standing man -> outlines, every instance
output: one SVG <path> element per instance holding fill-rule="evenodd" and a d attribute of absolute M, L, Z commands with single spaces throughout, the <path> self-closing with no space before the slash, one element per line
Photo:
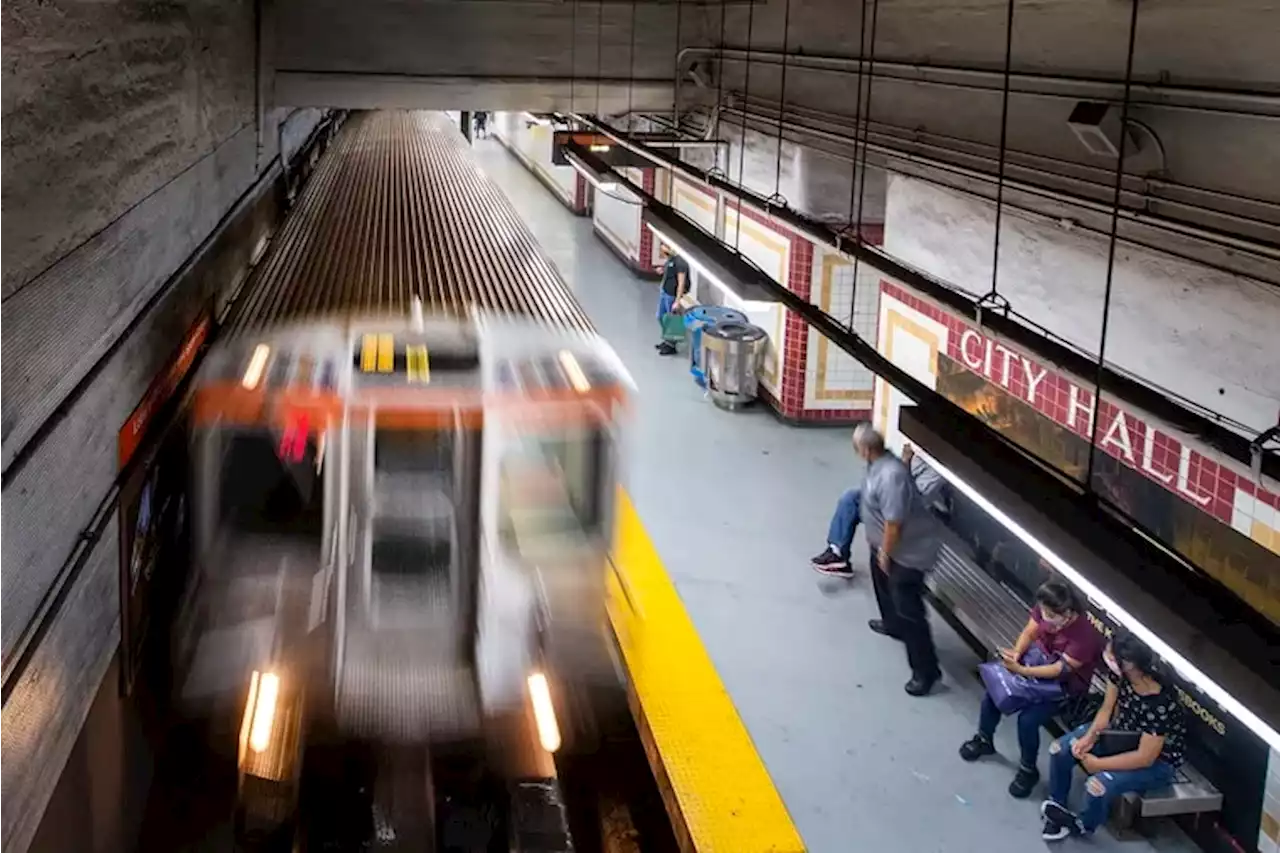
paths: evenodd
<path fill-rule="evenodd" d="M 852 545 L 857 527 L 861 519 L 860 513 L 861 489 L 855 488 L 846 491 L 838 501 L 828 528 L 828 545 L 810 561 L 816 571 L 831 576 L 849 578 L 855 576 L 850 563 Z M 903 447 L 902 462 L 906 464 L 927 509 L 945 509 L 946 483 L 939 474 L 915 454 L 910 444 Z"/>
<path fill-rule="evenodd" d="M 689 285 L 689 266 L 684 260 L 674 253 L 669 245 L 661 242 L 660 247 L 661 264 L 655 269 L 663 275 L 657 309 L 657 319 L 661 331 L 665 316 L 674 312 L 679 299 L 687 292 Z M 656 347 L 660 355 L 672 355 L 677 353 L 676 344 L 663 339 Z"/>
<path fill-rule="evenodd" d="M 911 696 L 924 696 L 930 692 L 941 676 L 924 600 L 925 574 L 934 567 L 940 546 L 938 523 L 928 509 L 906 465 L 886 449 L 883 436 L 865 422 L 854 430 L 854 443 L 859 455 L 869 463 L 859 507 L 870 545 L 873 583 L 881 618 L 871 620 L 869 626 L 874 632 L 901 640 L 905 644 L 912 676 L 904 687 Z"/>

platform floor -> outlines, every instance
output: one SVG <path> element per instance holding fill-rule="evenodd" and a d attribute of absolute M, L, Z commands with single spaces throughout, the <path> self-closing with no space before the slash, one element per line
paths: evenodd
<path fill-rule="evenodd" d="M 909 674 L 901 647 L 865 628 L 877 611 L 865 573 L 850 583 L 826 580 L 811 571 L 807 559 L 822 546 L 832 501 L 863 476 L 846 431 L 785 427 L 764 411 L 728 414 L 712 406 L 690 379 L 684 359 L 656 356 L 655 284 L 635 277 L 593 233 L 590 219 L 575 217 L 496 140 L 481 140 L 476 152 L 483 169 L 511 200 L 599 328 L 635 376 L 640 398 L 631 435 L 626 487 L 714 663 L 811 853 L 866 851 L 946 851 L 950 853 L 1020 853 L 1047 848 L 1039 838 L 1038 799 L 1015 801 L 1005 792 L 1013 770 L 1007 760 L 965 765 L 956 749 L 974 730 L 981 692 L 973 653 L 943 621 L 934 619 L 934 632 L 947 678 L 938 692 L 922 700 L 909 697 L 901 690 Z M 1102 831 L 1094 841 L 1057 844 L 1058 849 L 1191 851 L 1197 849 L 1169 824 L 1155 838 L 1121 843 Z M 997 735 L 1002 755 L 1016 756 L 1011 724 Z M 866 551 L 860 536 L 855 559 L 865 567 Z"/>

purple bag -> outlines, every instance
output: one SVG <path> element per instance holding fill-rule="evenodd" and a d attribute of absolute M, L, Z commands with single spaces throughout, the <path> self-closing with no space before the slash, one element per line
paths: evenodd
<path fill-rule="evenodd" d="M 981 664 L 979 672 L 988 693 L 997 709 L 1004 715 L 1014 714 L 1029 706 L 1060 701 L 1065 695 L 1060 680 L 1032 678 L 1010 672 L 1000 660 Z M 1040 666 L 1056 662 L 1056 658 L 1051 657 L 1037 643 L 1023 655 L 1022 663 L 1027 666 Z"/>

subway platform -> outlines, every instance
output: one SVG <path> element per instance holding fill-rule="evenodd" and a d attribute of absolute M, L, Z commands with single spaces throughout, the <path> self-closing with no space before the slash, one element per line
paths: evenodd
<path fill-rule="evenodd" d="M 901 690 L 910 673 L 898 644 L 870 633 L 865 623 L 876 614 L 861 535 L 854 547 L 858 576 L 849 582 L 821 578 L 809 569 L 808 558 L 822 546 L 831 507 L 841 492 L 860 481 L 862 465 L 853 455 L 848 430 L 789 428 L 763 409 L 730 414 L 713 407 L 690 377 L 684 359 L 656 356 L 655 284 L 635 276 L 594 233 L 591 220 L 575 216 L 508 151 L 492 139 L 477 141 L 476 154 L 488 177 L 506 193 L 603 335 L 610 341 L 636 380 L 640 392 L 628 449 L 627 492 L 808 851 L 819 853 L 855 851 L 924 851 L 1018 853 L 1046 848 L 1039 836 L 1039 790 L 1027 801 L 1012 800 L 1005 789 L 1013 774 L 1014 727 L 1007 723 L 997 735 L 1002 759 L 966 765 L 957 755 L 958 746 L 974 732 L 981 693 L 974 653 L 948 625 L 935 617 L 934 632 L 945 674 L 943 685 L 927 698 L 912 698 Z M 1066 842 L 1059 849 L 1190 851 L 1196 849 L 1172 824 L 1157 824 L 1153 837 L 1121 842 L 1104 830 L 1089 842 Z"/>

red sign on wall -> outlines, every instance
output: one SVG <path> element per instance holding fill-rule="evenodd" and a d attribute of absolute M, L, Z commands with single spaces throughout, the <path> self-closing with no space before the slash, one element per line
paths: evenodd
<path fill-rule="evenodd" d="M 210 315 L 207 311 L 201 314 L 187 333 L 182 343 L 169 363 L 154 379 L 139 403 L 121 428 L 118 435 L 118 464 L 122 468 L 127 464 L 136 452 L 156 414 L 169 399 L 191 369 L 200 350 L 208 337 L 212 323 Z"/>

